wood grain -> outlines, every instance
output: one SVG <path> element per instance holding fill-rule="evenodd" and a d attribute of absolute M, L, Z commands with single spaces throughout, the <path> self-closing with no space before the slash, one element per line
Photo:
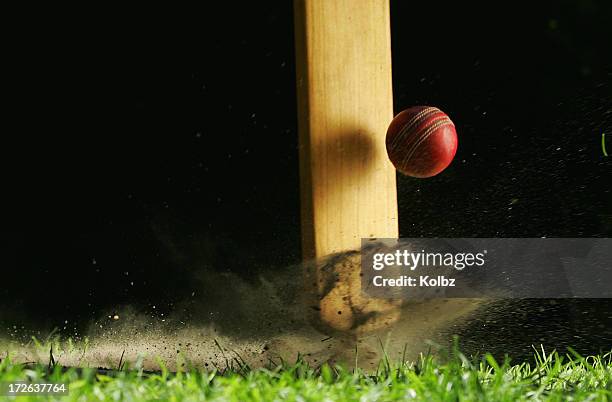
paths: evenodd
<path fill-rule="evenodd" d="M 316 258 L 343 251 L 359 249 L 362 237 L 390 238 L 398 236 L 397 205 L 395 171 L 386 154 L 385 143 L 386 130 L 393 116 L 392 99 L 390 20 L 388 0 L 295 0 L 294 5 L 296 36 L 296 64 L 298 104 L 303 254 L 305 259 Z M 322 315 L 326 314 L 326 302 L 322 300 Z M 333 301 L 332 310 L 340 305 Z M 336 310 L 328 314 L 339 314 Z"/>

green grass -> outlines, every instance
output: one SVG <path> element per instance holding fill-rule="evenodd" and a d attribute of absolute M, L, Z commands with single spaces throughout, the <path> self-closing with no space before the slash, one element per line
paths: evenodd
<path fill-rule="evenodd" d="M 393 364 L 387 359 L 381 362 L 376 372 L 371 373 L 335 366 L 310 367 L 300 359 L 292 364 L 280 363 L 266 369 L 251 369 L 239 361 L 224 369 L 209 371 L 192 368 L 174 374 L 165 369 L 158 373 L 146 373 L 137 368 L 118 371 L 105 375 L 93 369 L 66 369 L 57 365 L 28 367 L 11 363 L 7 358 L 0 363 L 0 383 L 28 379 L 69 383 L 70 394 L 65 397 L 19 397 L 15 400 L 45 400 L 78 401 L 115 400 L 138 401 L 160 400 L 167 401 L 269 401 L 277 400 L 298 401 L 390 401 L 395 400 L 454 401 L 576 400 L 605 401 L 612 400 L 612 353 L 584 358 L 573 353 L 563 356 L 555 352 L 547 354 L 542 351 L 535 353 L 535 363 L 514 365 L 509 363 L 499 364 L 489 354 L 473 361 L 456 351 L 445 357 L 422 356 L 418 362 Z"/>

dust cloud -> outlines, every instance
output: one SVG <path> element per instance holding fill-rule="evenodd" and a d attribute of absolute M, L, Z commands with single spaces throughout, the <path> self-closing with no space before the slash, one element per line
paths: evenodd
<path fill-rule="evenodd" d="M 295 361 L 298 355 L 312 365 L 331 362 L 374 369 L 385 353 L 393 359 L 413 359 L 430 348 L 432 343 L 446 345 L 456 329 L 487 303 L 478 299 L 434 299 L 396 304 L 392 319 L 380 320 L 373 311 L 349 330 L 336 330 L 321 321 L 316 296 L 305 284 L 310 272 L 332 262 L 335 272 L 347 277 L 360 272 L 356 251 L 333 256 L 327 259 L 258 273 L 255 279 L 247 282 L 234 273 L 203 270 L 197 273 L 198 290 L 167 315 L 160 313 L 144 314 L 129 306 L 118 307 L 90 323 L 84 337 L 77 341 L 55 340 L 54 361 L 67 366 L 118 368 L 120 363 L 149 370 L 160 369 L 160 361 L 172 371 L 186 365 L 212 369 L 245 363 L 252 367 L 259 367 L 274 363 Z M 0 349 L 9 353 L 14 361 L 48 363 L 50 345 L 21 339 L 0 340 Z M 341 287 L 346 294 L 337 295 L 352 304 L 351 309 L 357 312 L 364 298 L 357 299 L 358 284 Z"/>

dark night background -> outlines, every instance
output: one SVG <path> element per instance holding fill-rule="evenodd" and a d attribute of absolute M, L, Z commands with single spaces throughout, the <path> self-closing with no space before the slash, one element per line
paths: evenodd
<path fill-rule="evenodd" d="M 299 197 L 292 2 L 278 1 L 204 8 L 189 19 L 136 13 L 117 20 L 114 13 L 84 12 L 78 19 L 31 12 L 16 13 L 4 54 L 5 120 L 2 143 L 0 319 L 28 321 L 49 329 L 69 319 L 77 327 L 116 305 L 130 304 L 146 312 L 153 303 L 165 311 L 193 291 L 192 273 L 201 267 L 237 272 L 249 281 L 262 266 L 281 269 L 300 260 Z M 606 0 L 512 3 L 463 6 L 422 5 L 397 0 L 391 2 L 395 111 L 417 104 L 432 104 L 446 111 L 458 126 L 459 151 L 452 165 L 438 177 L 422 180 L 398 177 L 401 236 L 480 237 L 609 237 L 612 232 L 611 162 L 601 154 L 601 133 L 612 135 L 612 3 Z M 599 306 L 594 314 L 610 315 L 609 300 L 584 304 Z"/>

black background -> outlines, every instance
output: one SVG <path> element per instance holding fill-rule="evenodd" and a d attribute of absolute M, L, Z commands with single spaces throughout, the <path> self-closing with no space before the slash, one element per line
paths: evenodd
<path fill-rule="evenodd" d="M 12 319 L 32 319 L 43 327 L 52 327 L 67 320 L 83 323 L 115 305 L 130 304 L 145 311 L 155 304 L 164 311 L 193 291 L 192 273 L 202 267 L 236 272 L 249 281 L 257 269 L 273 267 L 281 269 L 300 260 L 299 196 L 292 2 L 286 1 L 224 4 L 178 15 L 162 10 L 67 10 L 51 14 L 43 10 L 15 10 L 4 55 L 5 119 L 1 147 L 1 243 L 0 312 Z M 611 233 L 610 160 L 601 154 L 601 133 L 612 133 L 612 53 L 610 49 L 612 7 L 609 1 L 497 3 L 448 6 L 395 0 L 391 4 L 395 111 L 417 104 L 436 105 L 449 114 L 459 130 L 459 151 L 452 165 L 438 177 L 425 180 L 398 177 L 401 236 L 480 237 L 609 237 Z"/>

